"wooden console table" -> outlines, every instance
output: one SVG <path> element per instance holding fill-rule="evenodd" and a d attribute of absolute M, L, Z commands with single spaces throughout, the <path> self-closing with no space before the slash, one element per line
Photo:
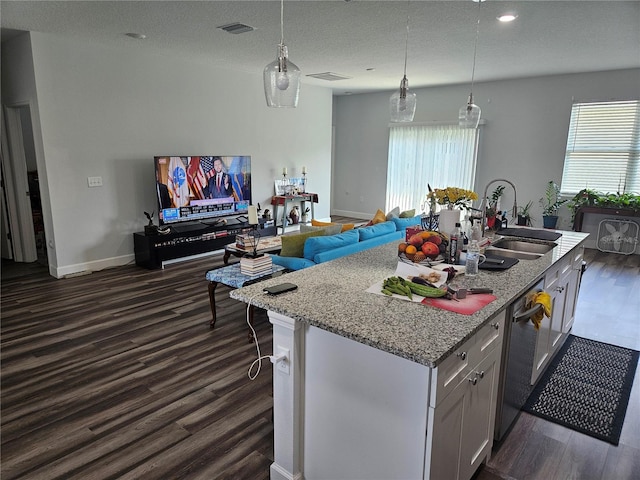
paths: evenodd
<path fill-rule="evenodd" d="M 573 230 L 578 232 L 582 231 L 583 222 L 585 213 L 599 214 L 604 215 L 612 216 L 635 217 L 640 216 L 640 213 L 632 209 L 628 208 L 605 207 L 589 206 L 583 206 L 578 209 L 574 217 Z"/>
<path fill-rule="evenodd" d="M 314 219 L 314 204 L 318 202 L 318 195 L 314 193 L 300 193 L 295 195 L 276 195 L 272 197 L 271 204 L 274 208 L 274 220 L 276 224 L 276 229 L 277 231 L 278 212 L 279 206 L 283 206 L 282 221 L 282 231 L 284 234 L 287 224 L 287 214 L 289 206 L 293 202 L 301 202 L 301 216 L 303 213 L 305 208 L 306 202 L 310 202 L 310 206 L 311 218 Z"/>

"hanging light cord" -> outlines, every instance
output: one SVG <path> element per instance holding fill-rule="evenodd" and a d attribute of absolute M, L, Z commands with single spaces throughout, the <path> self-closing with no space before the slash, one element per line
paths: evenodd
<path fill-rule="evenodd" d="M 280 17 L 281 29 L 281 40 L 280 44 L 283 45 L 284 45 L 284 16 L 283 12 L 284 8 L 284 0 L 281 0 L 281 13 Z"/>
<path fill-rule="evenodd" d="M 480 9 L 481 3 L 485 0 L 478 0 L 478 10 L 476 26 L 476 33 L 474 46 L 473 63 L 472 69 L 471 86 L 471 98 L 472 98 L 474 82 L 475 73 L 476 59 L 477 47 L 479 35 L 480 15 Z"/>
<path fill-rule="evenodd" d="M 409 22 L 410 18 L 409 13 L 409 8 L 410 0 L 408 0 L 407 3 L 407 12 L 406 31 L 405 48 L 404 69 L 404 75 L 406 78 L 407 61 L 408 49 L 409 27 Z"/>

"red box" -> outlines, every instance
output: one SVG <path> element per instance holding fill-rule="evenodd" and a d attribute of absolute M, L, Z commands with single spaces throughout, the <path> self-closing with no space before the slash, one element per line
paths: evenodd
<path fill-rule="evenodd" d="M 424 230 L 419 226 L 411 226 L 406 228 L 406 240 L 404 241 L 408 242 L 409 238 L 415 234 L 420 232 Z"/>

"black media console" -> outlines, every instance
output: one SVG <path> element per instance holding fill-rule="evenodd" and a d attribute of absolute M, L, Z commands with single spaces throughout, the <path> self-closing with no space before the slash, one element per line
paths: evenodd
<path fill-rule="evenodd" d="M 246 233 L 252 230 L 248 223 L 235 219 L 227 219 L 227 223 L 212 224 L 196 223 L 175 226 L 171 228 L 171 232 L 167 234 L 146 235 L 142 232 L 134 232 L 134 249 L 136 265 L 150 269 L 163 268 L 163 262 L 223 249 L 227 245 L 235 242 L 237 234 Z M 261 237 L 277 235 L 275 226 L 265 227 L 264 220 L 260 218 L 259 232 Z"/>

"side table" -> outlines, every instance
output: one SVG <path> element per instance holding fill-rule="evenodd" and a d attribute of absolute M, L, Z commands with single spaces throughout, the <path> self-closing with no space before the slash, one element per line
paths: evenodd
<path fill-rule="evenodd" d="M 210 270 L 206 273 L 205 277 L 209 282 L 208 289 L 212 318 L 209 325 L 212 330 L 215 327 L 216 319 L 215 290 L 218 284 L 222 284 L 232 288 L 240 288 L 244 286 L 281 275 L 285 273 L 285 268 L 279 265 L 272 265 L 272 270 L 267 272 L 255 275 L 246 275 L 240 272 L 240 263 L 234 263 L 234 264 Z M 253 305 L 249 305 L 249 322 L 253 326 Z M 249 341 L 253 340 L 251 332 L 249 332 Z"/>
<path fill-rule="evenodd" d="M 318 203 L 318 195 L 314 193 L 300 193 L 295 195 L 276 195 L 272 197 L 271 204 L 274 208 L 274 220 L 276 224 L 276 232 L 277 230 L 278 214 L 279 206 L 283 206 L 282 223 L 282 232 L 286 232 L 287 220 L 287 216 L 288 208 L 291 202 L 299 201 L 303 212 L 305 208 L 306 202 L 310 202 L 310 206 L 311 218 L 314 219 L 314 203 Z"/>

